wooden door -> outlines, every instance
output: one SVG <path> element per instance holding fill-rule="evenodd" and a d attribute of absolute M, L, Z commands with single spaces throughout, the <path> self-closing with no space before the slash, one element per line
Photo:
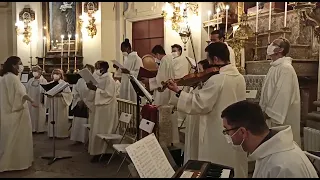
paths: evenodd
<path fill-rule="evenodd" d="M 140 57 L 142 57 L 147 54 L 151 54 L 151 52 L 152 48 L 156 45 L 160 45 L 164 46 L 164 22 L 163 18 L 159 18 L 157 19 L 147 20 L 135 22 L 133 22 L 132 27 L 132 42 L 133 50 L 137 52 Z"/>

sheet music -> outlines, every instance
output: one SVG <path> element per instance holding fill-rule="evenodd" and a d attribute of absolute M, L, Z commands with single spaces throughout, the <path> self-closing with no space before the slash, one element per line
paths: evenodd
<path fill-rule="evenodd" d="M 135 166 L 141 178 L 170 178 L 173 176 L 175 172 L 171 166 L 164 153 L 161 147 L 154 134 L 150 134 L 150 135 L 142 139 L 131 145 L 126 148 L 128 154 Z"/>
<path fill-rule="evenodd" d="M 67 87 L 70 85 L 66 82 L 63 81 L 57 85 L 45 93 L 47 95 L 54 96 L 62 91 Z"/>
<path fill-rule="evenodd" d="M 112 63 L 119 67 L 121 69 L 128 69 L 126 68 L 121 64 L 117 61 L 116 60 L 112 60 Z"/>
<path fill-rule="evenodd" d="M 26 74 L 21 74 L 21 82 L 23 83 L 27 83 L 28 81 L 28 76 L 30 75 Z"/>
<path fill-rule="evenodd" d="M 258 91 L 256 90 L 246 90 L 246 98 L 252 98 L 252 99 L 256 98 L 257 94 Z"/>
<path fill-rule="evenodd" d="M 152 95 L 142 86 L 144 85 L 140 85 L 142 84 L 137 80 L 137 78 L 132 75 L 130 75 L 129 78 L 133 80 L 139 87 L 142 91 L 149 102 L 152 103 L 153 101 Z"/>
<path fill-rule="evenodd" d="M 93 77 L 92 73 L 86 68 L 85 68 L 81 70 L 77 73 L 86 81 L 84 82 L 89 83 L 90 81 L 94 84 L 93 85 L 97 86 L 98 84 L 97 80 Z"/>
<path fill-rule="evenodd" d="M 194 173 L 195 172 L 188 171 L 184 171 L 180 177 L 181 178 L 191 178 Z"/>

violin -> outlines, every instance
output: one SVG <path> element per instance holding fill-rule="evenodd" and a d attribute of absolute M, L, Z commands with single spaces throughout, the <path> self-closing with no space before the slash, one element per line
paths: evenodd
<path fill-rule="evenodd" d="M 179 86 L 187 86 L 192 87 L 196 86 L 200 83 L 205 82 L 212 76 L 218 74 L 221 67 L 225 65 L 214 65 L 211 67 L 206 69 L 202 72 L 198 72 L 189 74 L 183 77 L 183 78 L 172 80 Z M 163 87 L 158 89 L 161 93 L 162 92 L 167 88 L 168 82 L 169 80 L 165 82 L 161 82 L 161 83 Z"/>

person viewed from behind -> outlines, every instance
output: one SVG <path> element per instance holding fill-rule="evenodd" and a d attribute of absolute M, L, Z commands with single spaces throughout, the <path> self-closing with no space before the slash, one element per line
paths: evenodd
<path fill-rule="evenodd" d="M 27 169 L 32 165 L 33 159 L 33 150 L 32 127 L 27 101 L 30 102 L 33 107 L 37 107 L 37 102 L 28 96 L 24 85 L 20 81 L 18 74 L 22 72 L 24 69 L 20 58 L 16 56 L 11 56 L 6 60 L 0 73 L 1 78 L 0 93 L 0 113 L 0 151 L 0 172 Z"/>
<path fill-rule="evenodd" d="M 137 52 L 133 51 L 132 50 L 131 43 L 130 45 L 129 39 L 125 39 L 125 41 L 121 43 L 121 49 L 123 56 L 127 57 L 126 61 L 125 59 L 123 66 L 127 69 L 121 69 L 122 73 L 120 91 L 120 95 L 118 96 L 122 99 L 131 100 L 129 101 L 136 102 L 137 100 L 136 93 L 131 83 L 130 84 L 129 74 L 133 75 L 133 76 L 137 77 L 141 66 L 142 68 L 143 66 L 142 59 L 138 56 Z"/>
<path fill-rule="evenodd" d="M 268 72 L 263 85 L 261 95 L 260 101 L 260 105 L 267 118 L 267 122 L 270 127 L 273 127 L 281 125 L 290 125 L 293 133 L 293 137 L 295 142 L 299 145 L 301 141 L 300 134 L 300 95 L 299 84 L 296 72 L 292 65 L 292 58 L 286 56 L 290 49 L 290 44 L 288 40 L 281 38 L 275 40 L 268 46 L 267 50 L 267 54 L 271 57 L 272 61 L 270 64 L 271 66 Z"/>
<path fill-rule="evenodd" d="M 223 42 L 227 45 L 230 55 L 230 63 L 235 66 L 236 64 L 235 59 L 235 55 L 234 51 L 227 43 L 226 41 L 225 43 L 225 34 L 220 30 L 216 30 L 211 32 L 210 37 L 211 43 L 219 42 Z"/>
<path fill-rule="evenodd" d="M 256 161 L 255 168 L 253 175 L 253 178 L 318 178 L 318 176 L 315 169 L 308 158 L 300 148 L 294 141 L 292 131 L 289 125 L 276 127 L 269 129 L 265 121 L 264 115 L 259 105 L 246 101 L 240 101 L 229 106 L 222 111 L 221 116 L 223 119 L 224 134 L 228 143 L 234 148 L 240 151 L 244 151 L 249 153 L 249 158 Z"/>
<path fill-rule="evenodd" d="M 71 105 L 72 101 L 72 93 L 70 87 L 68 86 L 61 92 L 57 94 L 53 97 L 47 96 L 46 108 L 47 106 L 49 110 L 48 123 L 48 136 L 51 137 L 65 138 L 69 137 L 69 118 L 68 120 L 69 112 L 69 106 Z M 54 69 L 52 72 L 51 78 L 55 81 L 59 83 L 61 83 L 65 82 L 64 79 L 63 71 L 60 69 Z M 53 134 L 53 126 L 51 122 L 55 121 L 55 134 Z"/>
<path fill-rule="evenodd" d="M 42 70 L 40 66 L 33 66 L 32 69 L 33 78 L 32 78 L 28 81 L 27 86 L 26 85 L 28 95 L 34 100 L 38 107 L 33 107 L 30 102 L 29 104 L 29 108 L 32 124 L 32 132 L 34 132 L 41 133 L 46 131 L 46 112 L 44 90 L 40 84 L 47 84 L 47 80 L 42 76 Z"/>
<path fill-rule="evenodd" d="M 199 122 L 199 160 L 222 164 L 233 167 L 235 170 L 235 177 L 239 178 L 242 177 L 247 177 L 248 173 L 247 165 L 248 165 L 246 154 L 243 152 L 238 152 L 231 148 L 225 140 L 223 135 L 220 133 L 222 130 L 221 113 L 227 106 L 240 100 L 245 100 L 246 96 L 246 87 L 244 77 L 239 72 L 236 67 L 230 64 L 229 55 L 229 51 L 227 45 L 221 42 L 215 42 L 217 43 L 212 43 L 206 47 L 205 51 L 207 52 L 207 59 L 211 66 L 220 66 L 219 74 L 211 76 L 198 91 L 188 93 L 180 90 L 175 82 L 174 83 L 171 79 L 168 84 L 168 88 L 176 93 L 176 95 L 179 99 L 177 105 L 177 110 L 192 115 L 198 115 L 200 119 L 193 119 Z"/>
<path fill-rule="evenodd" d="M 89 89 L 87 88 L 85 80 L 82 78 L 80 78 L 72 90 L 73 98 L 71 109 L 72 109 L 74 115 L 71 129 L 70 140 L 77 142 L 84 143 L 86 142 L 88 137 L 87 133 L 87 129 L 85 129 L 83 125 L 91 122 L 88 122 L 89 116 L 89 111 L 88 106 L 90 106 L 88 103 L 87 98 L 89 91 Z M 83 68 L 87 68 L 92 74 L 94 70 L 94 66 L 87 64 Z"/>
<path fill-rule="evenodd" d="M 93 125 L 92 125 L 90 134 L 89 145 L 88 150 L 90 155 L 94 155 L 90 162 L 98 162 L 100 155 L 103 159 L 108 156 L 103 156 L 106 152 L 107 148 L 107 144 L 101 139 L 96 134 L 111 134 L 115 131 L 118 121 L 118 108 L 116 96 L 116 85 L 114 80 L 108 72 L 109 66 L 108 62 L 100 62 L 100 68 L 99 73 L 100 75 L 98 79 L 99 87 L 103 87 L 103 89 L 98 88 L 91 83 L 87 83 L 87 86 L 90 90 L 88 98 L 90 98 L 94 103 L 95 108 Z"/>

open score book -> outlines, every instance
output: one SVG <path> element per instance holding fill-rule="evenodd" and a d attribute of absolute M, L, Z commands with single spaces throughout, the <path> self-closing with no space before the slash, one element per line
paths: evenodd
<path fill-rule="evenodd" d="M 169 162 L 160 145 L 154 134 L 153 133 L 138 141 L 131 145 L 126 148 L 127 152 L 133 163 L 138 172 L 139 176 L 142 178 L 171 178 L 175 173 L 174 169 L 172 167 Z"/>

